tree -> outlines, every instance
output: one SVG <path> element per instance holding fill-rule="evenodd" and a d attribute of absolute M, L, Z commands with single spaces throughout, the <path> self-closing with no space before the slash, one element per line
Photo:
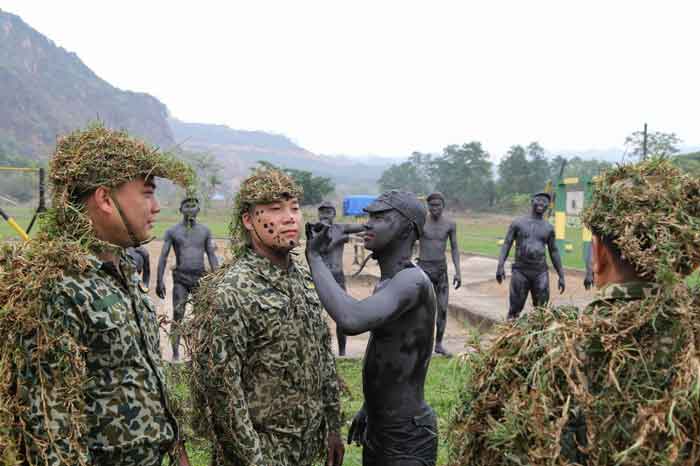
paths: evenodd
<path fill-rule="evenodd" d="M 193 153 L 189 155 L 188 159 L 197 174 L 199 183 L 198 187 L 200 199 L 205 209 L 211 206 L 211 199 L 215 194 L 217 189 L 223 182 L 219 175 L 223 167 L 218 163 L 212 154 L 200 153 Z"/>
<path fill-rule="evenodd" d="M 393 189 L 407 191 L 419 194 L 427 194 L 430 189 L 430 173 L 432 160 L 430 154 L 423 154 L 419 152 L 414 152 L 408 161 L 398 164 L 394 164 L 384 171 L 378 181 L 381 191 L 387 191 Z"/>
<path fill-rule="evenodd" d="M 674 133 L 655 132 L 647 134 L 647 154 L 650 156 L 669 157 L 679 152 L 677 145 L 683 141 Z M 644 154 L 644 131 L 638 131 L 633 133 L 625 139 L 625 145 L 629 154 L 638 158 L 642 158 Z"/>
<path fill-rule="evenodd" d="M 673 163 L 683 170 L 685 172 L 694 176 L 700 176 L 700 152 L 693 153 L 675 156 L 673 159 Z"/>
<path fill-rule="evenodd" d="M 379 186 L 381 191 L 386 191 L 394 189 L 415 192 L 421 188 L 418 184 L 418 177 L 415 166 L 409 161 L 398 164 L 392 164 L 389 168 L 385 169 L 378 181 Z"/>
<path fill-rule="evenodd" d="M 527 147 L 527 154 L 529 165 L 528 188 L 528 193 L 533 193 L 541 191 L 544 189 L 547 182 L 550 178 L 550 173 L 549 162 L 545 156 L 544 148 L 537 142 L 532 142 Z"/>
<path fill-rule="evenodd" d="M 335 190 L 335 186 L 331 179 L 326 177 L 319 177 L 313 176 L 312 172 L 302 170 L 283 168 L 277 166 L 267 161 L 258 161 L 258 166 L 251 169 L 256 170 L 261 168 L 281 170 L 293 178 L 295 182 L 303 188 L 304 194 L 301 200 L 301 205 L 311 205 L 318 204 L 329 194 Z"/>
<path fill-rule="evenodd" d="M 433 160 L 431 172 L 437 188 L 441 190 L 447 199 L 456 203 L 461 207 L 465 207 L 477 209 L 482 209 L 492 204 L 494 196 L 494 185 L 492 177 L 492 164 L 489 159 L 489 155 L 483 148 L 480 142 L 474 141 L 460 145 L 450 145 L 444 148 L 442 155 Z"/>
<path fill-rule="evenodd" d="M 527 158 L 526 150 L 520 145 L 514 145 L 509 150 L 506 156 L 500 162 L 498 166 L 498 174 L 499 176 L 498 185 L 500 197 L 506 197 L 517 194 L 529 193 L 531 180 L 530 167 Z"/>
<path fill-rule="evenodd" d="M 578 157 L 573 157 L 568 162 L 564 173 L 565 177 L 580 177 L 591 178 L 598 175 L 603 171 L 610 168 L 614 165 L 609 162 L 601 160 L 585 160 Z"/>

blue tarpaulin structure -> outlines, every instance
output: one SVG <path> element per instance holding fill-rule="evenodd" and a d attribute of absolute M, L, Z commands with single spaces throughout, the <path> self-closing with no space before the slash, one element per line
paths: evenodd
<path fill-rule="evenodd" d="M 374 201 L 378 197 L 375 195 L 354 195 L 350 196 L 346 196 L 343 201 L 343 216 L 357 216 L 366 215 L 363 209 Z"/>

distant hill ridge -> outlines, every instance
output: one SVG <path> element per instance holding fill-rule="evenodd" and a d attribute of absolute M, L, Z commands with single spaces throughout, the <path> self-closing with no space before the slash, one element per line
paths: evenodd
<path fill-rule="evenodd" d="M 88 122 L 99 119 L 109 127 L 128 130 L 133 135 L 166 149 L 178 147 L 184 149 L 183 156 L 188 158 L 188 151 L 213 154 L 222 166 L 221 174 L 228 189 L 235 189 L 238 183 L 260 159 L 283 167 L 311 171 L 314 175 L 330 177 L 338 184 L 338 193 L 360 193 L 376 191 L 376 180 L 391 162 L 382 160 L 361 162 L 347 157 L 317 155 L 299 146 L 286 136 L 259 131 L 236 130 L 223 125 L 184 122 L 171 117 L 165 104 L 149 94 L 120 90 L 99 77 L 74 53 L 67 51 L 31 27 L 16 15 L 0 10 L 0 154 L 15 155 L 23 159 L 44 160 L 51 154 L 58 136 L 85 126 Z"/>
<path fill-rule="evenodd" d="M 249 131 L 233 129 L 225 125 L 219 125 L 196 123 L 188 123 L 172 118 L 170 118 L 169 123 L 177 139 L 191 140 L 196 141 L 206 141 L 211 144 L 224 145 L 256 146 L 282 150 L 304 150 L 295 144 L 287 136 L 258 131 Z"/>

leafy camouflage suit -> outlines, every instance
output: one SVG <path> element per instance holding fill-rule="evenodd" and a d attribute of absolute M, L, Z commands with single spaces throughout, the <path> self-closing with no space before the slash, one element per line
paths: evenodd
<path fill-rule="evenodd" d="M 606 283 L 595 299 L 583 312 L 572 306 L 536 309 L 515 323 L 498 327 L 490 349 L 469 360 L 472 370 L 453 419 L 450 436 L 451 464 L 489 465 L 500 464 L 556 465 L 560 464 L 613 465 L 697 464 L 700 410 L 698 383 L 697 337 L 700 333 L 700 284 L 690 276 L 700 263 L 699 221 L 700 217 L 700 179 L 681 173 L 669 160 L 652 158 L 635 164 L 619 165 L 600 174 L 582 219 L 594 235 L 594 239 L 611 257 L 616 273 L 597 279 L 598 284 Z M 626 282 L 614 283 L 619 276 L 627 277 Z"/>
<path fill-rule="evenodd" d="M 614 314 L 614 307 L 627 304 L 633 301 L 638 301 L 643 299 L 653 291 L 653 285 L 647 282 L 628 282 L 626 283 L 614 283 L 606 286 L 598 291 L 595 298 L 586 308 L 584 312 L 589 314 L 593 311 L 604 309 Z M 587 444 L 587 435 L 585 418 L 579 410 L 574 409 L 575 415 L 572 415 L 562 431 L 561 442 L 561 456 L 569 462 L 583 465 L 587 464 L 587 456 L 583 450 Z M 598 366 L 591 369 L 599 370 Z"/>
<path fill-rule="evenodd" d="M 49 174 L 52 196 L 51 208 L 42 215 L 38 232 L 29 242 L 0 244 L 0 454 L 3 464 L 17 466 L 158 465 L 166 449 L 175 448 L 178 430 L 167 404 L 160 354 L 158 326 L 153 306 L 140 288 L 134 265 L 121 247 L 98 239 L 84 200 L 99 187 L 106 188 L 134 245 L 138 242 L 123 215 L 114 193 L 123 184 L 148 176 L 167 178 L 186 188 L 195 185 L 194 172 L 186 164 L 131 137 L 125 132 L 111 130 L 98 123 L 60 138 L 50 161 Z M 117 265 L 97 259 L 106 255 L 118 258 Z"/>
<path fill-rule="evenodd" d="M 308 271 L 292 260 L 288 270 L 283 270 L 248 248 L 234 263 L 226 266 L 205 281 L 201 293 L 212 289 L 210 322 L 200 330 L 201 351 L 194 362 L 194 379 L 200 381 L 201 396 L 206 401 L 216 442 L 215 460 L 218 465 L 253 466 L 303 466 L 312 464 L 323 453 L 328 431 L 340 432 L 339 391 L 329 330 L 322 316 L 322 308 Z"/>
<path fill-rule="evenodd" d="M 120 265 L 123 275 L 109 262 L 103 262 L 94 256 L 87 256 L 88 268 L 81 275 L 68 275 L 56 284 L 46 307 L 46 320 L 60 322 L 63 330 L 67 329 L 77 342 L 86 348 L 85 363 L 89 381 L 84 390 L 87 431 L 82 440 L 88 447 L 87 463 L 102 465 L 160 465 L 164 454 L 171 446 L 177 436 L 177 424 L 167 405 L 159 343 L 159 328 L 154 307 L 149 298 L 140 288 L 140 279 L 131 258 L 123 251 L 120 256 Z M 59 464 L 59 457 L 70 458 L 72 453 L 62 434 L 70 416 L 62 408 L 61 393 L 52 390 L 51 371 L 39 374 L 35 367 L 22 374 L 20 386 L 31 412 L 26 418 L 33 435 L 49 437 L 47 457 L 54 464 Z M 50 403 L 51 430 L 45 433 L 44 417 L 40 404 Z M 44 364 L 52 366 L 61 364 L 63 355 L 59 348 Z M 37 345 L 34 337 L 22 341 L 29 353 Z M 39 377 L 44 377 L 44 384 L 38 384 Z"/>

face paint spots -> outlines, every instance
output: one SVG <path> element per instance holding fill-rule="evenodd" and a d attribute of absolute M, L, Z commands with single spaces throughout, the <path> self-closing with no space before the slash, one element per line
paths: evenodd
<path fill-rule="evenodd" d="M 270 229 L 268 229 L 268 233 L 271 234 L 275 233 L 274 232 L 274 230 Z"/>
<path fill-rule="evenodd" d="M 267 229 L 268 228 L 268 224 L 266 223 L 262 226 Z"/>

